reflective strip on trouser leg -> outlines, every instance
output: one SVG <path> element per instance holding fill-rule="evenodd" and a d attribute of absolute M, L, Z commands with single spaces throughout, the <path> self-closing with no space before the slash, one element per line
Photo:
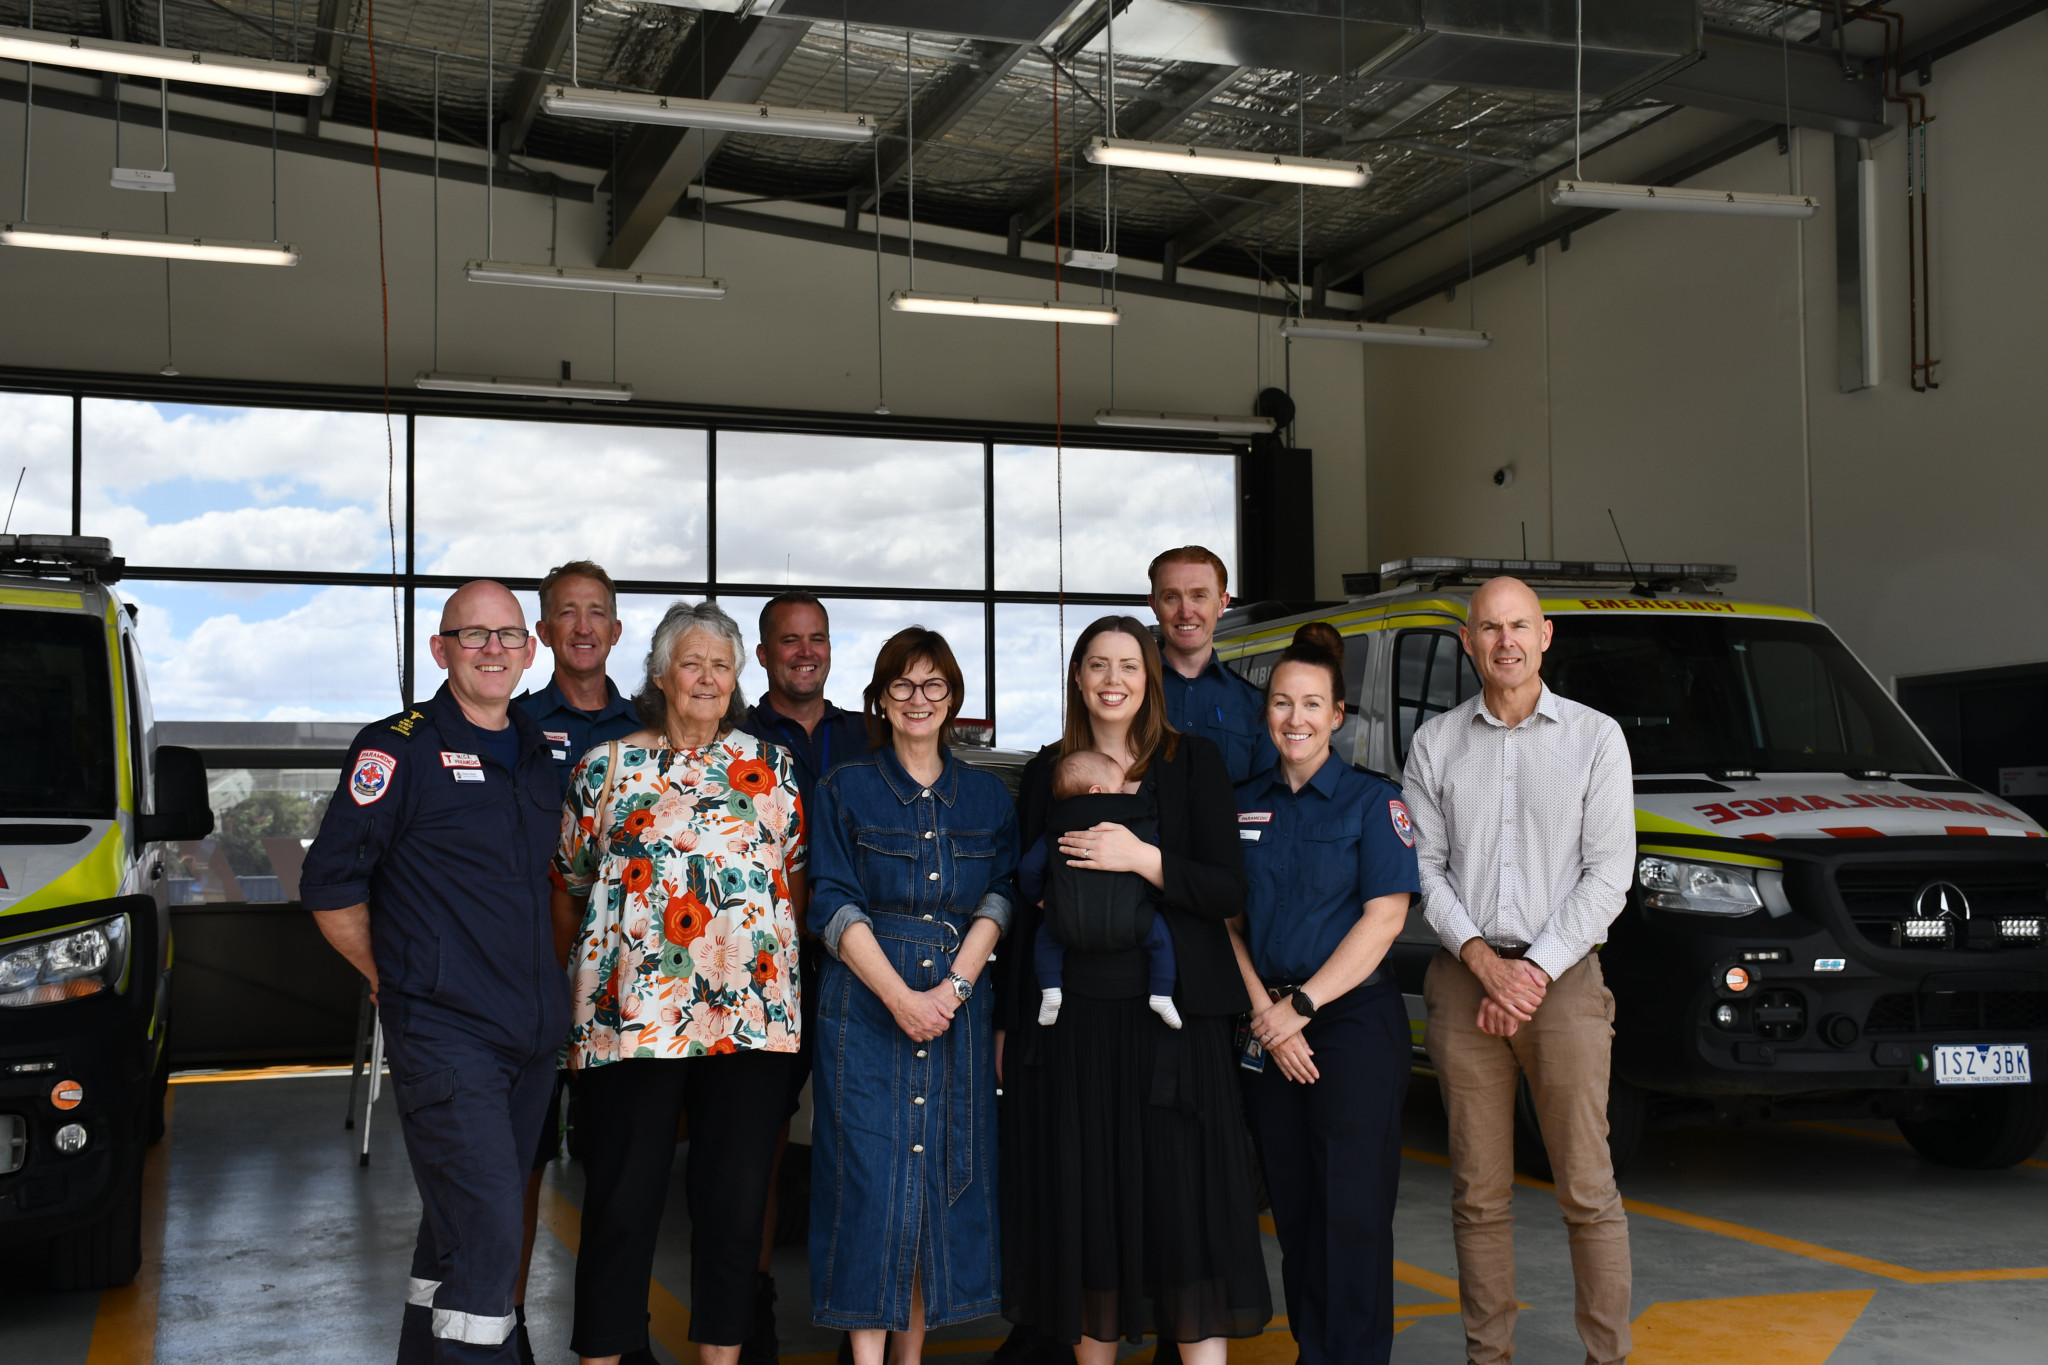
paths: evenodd
<path fill-rule="evenodd" d="M 412 1277 L 408 1281 L 407 1305 L 415 1307 L 431 1308 L 442 1281 Z"/>
<path fill-rule="evenodd" d="M 433 1313 L 432 1330 L 435 1337 L 478 1345 L 494 1346 L 502 1344 L 515 1331 L 516 1315 L 484 1316 L 437 1308 Z"/>

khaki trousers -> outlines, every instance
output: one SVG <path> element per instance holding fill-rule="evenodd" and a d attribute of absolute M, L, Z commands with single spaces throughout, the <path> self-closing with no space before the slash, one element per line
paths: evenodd
<path fill-rule="evenodd" d="M 1480 1032 L 1475 1021 L 1484 990 L 1470 970 L 1449 952 L 1438 952 L 1426 974 L 1427 1048 L 1448 1111 L 1454 1229 L 1468 1358 L 1477 1365 L 1511 1361 L 1517 1305 L 1513 1240 L 1513 1123 L 1518 1079 L 1527 1075 L 1568 1234 L 1575 1285 L 1575 1317 L 1590 1365 L 1624 1361 L 1630 1352 L 1631 1267 L 1626 1218 L 1612 1172 L 1606 1115 L 1614 1003 L 1592 954 L 1554 980 L 1534 1018 L 1506 1040 Z"/>

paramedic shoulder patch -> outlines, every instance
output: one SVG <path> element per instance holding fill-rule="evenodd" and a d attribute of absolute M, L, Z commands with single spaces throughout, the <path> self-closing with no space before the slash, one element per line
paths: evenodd
<path fill-rule="evenodd" d="M 1391 821 L 1395 832 L 1407 847 L 1413 848 L 1415 843 L 1415 832 L 1411 816 L 1403 801 L 1391 798 L 1388 803 Z"/>
<path fill-rule="evenodd" d="M 385 796 L 395 772 L 398 760 L 385 752 L 373 749 L 365 749 L 360 752 L 350 776 L 349 792 L 358 805 L 372 804 Z"/>

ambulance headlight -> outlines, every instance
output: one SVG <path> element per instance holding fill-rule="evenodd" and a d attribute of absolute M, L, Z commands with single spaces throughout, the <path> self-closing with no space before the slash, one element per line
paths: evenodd
<path fill-rule="evenodd" d="M 1637 879 L 1643 894 L 1643 903 L 1649 908 L 1705 915 L 1742 916 L 1753 912 L 1763 906 L 1752 869 L 1728 865 L 1690 862 L 1659 856 L 1643 856 L 1638 862 Z"/>
<path fill-rule="evenodd" d="M 0 1008 L 19 1008 L 55 1003 L 123 988 L 130 935 L 127 916 L 117 916 L 95 923 L 39 936 L 0 940 Z"/>

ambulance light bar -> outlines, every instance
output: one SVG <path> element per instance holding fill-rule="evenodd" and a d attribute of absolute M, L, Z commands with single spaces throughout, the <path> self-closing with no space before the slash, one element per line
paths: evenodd
<path fill-rule="evenodd" d="M 1708 587 L 1734 582 L 1738 574 L 1735 566 L 1727 564 L 1642 562 L 1544 561 L 1419 556 L 1383 563 L 1379 575 L 1380 591 L 1413 581 L 1441 582 L 1509 575 L 1535 583 L 1607 583 L 1654 586 L 1683 582 Z"/>
<path fill-rule="evenodd" d="M 97 581 L 111 583 L 119 581 L 126 560 L 112 554 L 110 541 L 103 537 L 39 534 L 0 534 L 0 572 L 41 576 L 55 574 L 77 577 L 80 570 L 89 570 Z"/>

